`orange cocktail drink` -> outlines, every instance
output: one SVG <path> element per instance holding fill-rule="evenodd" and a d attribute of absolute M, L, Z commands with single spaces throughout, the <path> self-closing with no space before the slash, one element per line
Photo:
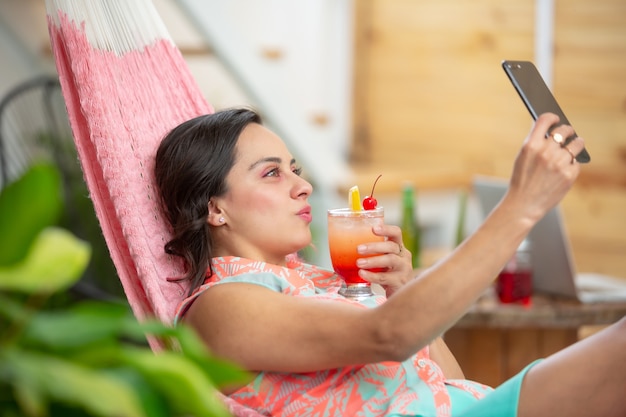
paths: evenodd
<path fill-rule="evenodd" d="M 358 275 L 359 269 L 356 264 L 356 260 L 366 256 L 358 254 L 357 249 L 359 244 L 384 240 L 384 237 L 375 235 L 371 229 L 376 225 L 382 225 L 384 221 L 384 211 L 381 206 L 372 210 L 352 210 L 347 208 L 328 210 L 328 236 L 331 261 L 335 272 L 343 278 L 347 287 L 340 292 L 347 297 L 360 297 L 372 295 L 370 283 L 362 279 Z"/>

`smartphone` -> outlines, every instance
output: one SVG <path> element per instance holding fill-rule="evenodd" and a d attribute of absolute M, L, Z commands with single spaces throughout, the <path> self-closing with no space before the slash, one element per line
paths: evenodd
<path fill-rule="evenodd" d="M 503 60 L 502 67 L 524 103 L 534 120 L 541 114 L 548 112 L 558 115 L 560 119 L 559 125 L 564 124 L 571 125 L 536 67 L 531 61 L 519 61 Z M 591 157 L 585 148 L 576 156 L 576 160 L 580 163 L 588 163 Z M 566 145 L 578 135 L 574 134 L 566 139 L 565 143 Z M 551 126 L 551 130 L 558 125 Z"/>

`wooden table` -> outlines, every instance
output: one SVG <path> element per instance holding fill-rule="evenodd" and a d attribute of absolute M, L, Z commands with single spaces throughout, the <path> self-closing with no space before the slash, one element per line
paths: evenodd
<path fill-rule="evenodd" d="M 534 295 L 530 307 L 512 304 L 506 305 L 499 303 L 491 290 L 486 292 L 459 322 L 444 335 L 445 340 L 461 365 L 466 377 L 495 387 L 518 372 L 531 361 L 547 356 L 570 345 L 580 339 L 581 329 L 598 328 L 613 323 L 626 316 L 626 302 L 583 304 L 573 300 L 560 299 L 543 295 Z"/>

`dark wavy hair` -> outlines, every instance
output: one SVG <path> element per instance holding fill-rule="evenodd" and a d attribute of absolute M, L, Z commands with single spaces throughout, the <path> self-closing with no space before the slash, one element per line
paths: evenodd
<path fill-rule="evenodd" d="M 166 253 L 182 257 L 185 262 L 185 275 L 175 281 L 191 281 L 190 294 L 204 282 L 207 272 L 212 273 L 211 262 L 214 245 L 207 220 L 208 214 L 208 203 L 211 198 L 223 195 L 227 190 L 226 178 L 235 162 L 235 148 L 241 133 L 248 124 L 254 123 L 263 124 L 260 115 L 249 109 L 229 109 L 197 117 L 184 122 L 173 129 L 165 136 L 157 151 L 155 165 L 155 175 L 166 217 L 173 228 L 173 237 L 165 246 Z"/>

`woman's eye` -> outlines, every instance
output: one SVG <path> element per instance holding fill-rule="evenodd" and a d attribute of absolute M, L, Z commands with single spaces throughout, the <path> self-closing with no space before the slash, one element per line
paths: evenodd
<path fill-rule="evenodd" d="M 279 169 L 277 168 L 273 168 L 264 175 L 267 177 L 274 177 L 279 175 Z"/>
<path fill-rule="evenodd" d="M 277 168 L 273 168 L 266 172 L 265 177 L 279 177 L 281 172 L 279 167 L 275 167 Z M 292 172 L 297 175 L 300 176 L 302 172 L 302 168 L 298 167 L 294 168 L 292 168 Z"/>

